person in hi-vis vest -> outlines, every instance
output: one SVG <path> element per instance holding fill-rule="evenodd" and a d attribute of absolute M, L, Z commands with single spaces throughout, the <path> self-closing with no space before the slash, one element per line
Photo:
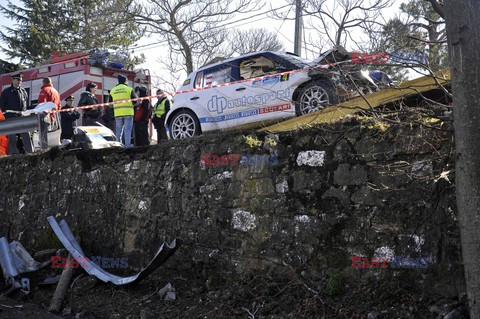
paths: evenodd
<path fill-rule="evenodd" d="M 159 97 L 157 102 L 153 109 L 152 122 L 154 125 L 157 132 L 157 142 L 163 139 L 167 139 L 165 128 L 165 119 L 166 115 L 170 109 L 171 103 L 168 94 L 159 88 L 156 93 L 158 95 L 165 94 L 165 96 Z"/>
<path fill-rule="evenodd" d="M 125 147 L 129 148 L 132 147 L 131 140 L 133 124 L 134 108 L 135 102 L 131 101 L 125 102 L 115 102 L 117 101 L 133 99 L 137 97 L 132 88 L 125 84 L 128 78 L 123 75 L 118 75 L 118 80 L 119 84 L 110 90 L 110 95 L 114 103 L 113 107 L 115 120 L 115 132 L 118 141 L 122 142 L 122 136 L 123 134 Z"/>

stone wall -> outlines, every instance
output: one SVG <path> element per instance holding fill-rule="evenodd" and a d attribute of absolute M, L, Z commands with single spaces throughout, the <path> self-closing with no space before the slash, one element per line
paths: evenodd
<path fill-rule="evenodd" d="M 181 275 L 195 275 L 215 282 L 256 271 L 274 272 L 287 266 L 306 276 L 313 276 L 330 269 L 369 275 L 383 270 L 351 269 L 351 255 L 378 256 L 429 257 L 430 261 L 427 269 L 409 269 L 410 273 L 447 295 L 456 295 L 463 286 L 459 233 L 457 223 L 453 179 L 452 137 L 450 132 L 412 124 L 385 126 L 353 119 L 345 123 L 277 135 L 259 135 L 254 139 L 232 134 L 212 134 L 184 141 L 168 141 L 161 145 L 129 150 L 104 150 L 65 154 L 55 149 L 40 155 L 17 156 L 0 159 L 0 235 L 19 240 L 31 251 L 61 246 L 45 219 L 50 215 L 66 218 L 74 233 L 81 236 L 83 247 L 87 254 L 109 257 L 128 257 L 130 266 L 140 268 L 153 256 L 161 243 L 180 236 L 184 244 L 162 269 L 172 270 Z M 277 155 L 279 164 L 249 165 L 201 165 L 202 153 Z"/>

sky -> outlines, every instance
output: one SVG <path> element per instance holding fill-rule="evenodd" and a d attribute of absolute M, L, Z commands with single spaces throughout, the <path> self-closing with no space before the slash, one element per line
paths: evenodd
<path fill-rule="evenodd" d="M 286 51 L 294 52 L 294 20 L 282 20 L 271 18 L 266 14 L 261 13 L 267 12 L 272 8 L 284 7 L 286 2 L 279 0 L 266 0 L 266 5 L 259 11 L 246 16 L 233 18 L 230 28 L 246 29 L 254 27 L 257 28 L 267 28 L 268 30 L 277 34 L 279 39 L 283 44 Z M 145 45 L 158 42 L 161 40 L 153 36 L 141 38 L 137 43 L 136 46 L 144 46 L 135 50 L 134 54 L 144 53 L 147 59 L 145 63 L 137 67 L 149 69 L 153 77 L 152 84 L 157 84 L 162 81 L 160 77 L 166 73 L 161 69 L 157 61 L 158 53 L 164 51 L 161 45 L 156 45 L 146 46 Z M 406 0 L 395 0 L 393 7 L 385 11 L 385 17 L 392 17 L 398 10 L 399 4 Z M 294 18 L 295 10 L 294 6 L 287 6 L 279 11 L 284 12 L 288 12 L 289 18 Z M 13 23 L 0 14 L 0 27 L 4 32 L 4 26 Z M 309 52 L 302 49 L 301 56 L 313 59 L 315 53 Z M 6 60 L 6 56 L 0 51 L 0 58 Z M 16 5 L 20 4 L 20 0 L 11 0 Z M 6 5 L 7 0 L 0 0 L 0 4 Z M 255 18 L 246 19 L 242 21 L 242 19 L 255 15 Z M 10 61 L 17 63 L 19 61 Z M 182 77 L 179 81 L 183 81 Z M 185 73 L 184 77 L 188 76 Z"/>

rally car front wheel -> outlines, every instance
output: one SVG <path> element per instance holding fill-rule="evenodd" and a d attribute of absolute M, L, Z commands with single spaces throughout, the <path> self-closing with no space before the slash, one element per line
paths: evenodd
<path fill-rule="evenodd" d="M 324 80 L 320 79 L 310 83 L 303 87 L 295 102 L 296 108 L 296 112 L 297 116 L 298 116 L 314 112 L 322 109 L 328 106 L 336 104 L 340 101 L 334 87 L 329 81 Z"/>
<path fill-rule="evenodd" d="M 192 111 L 188 110 L 181 110 L 173 116 L 170 127 L 171 127 L 170 132 L 173 139 L 180 139 L 187 138 L 195 136 L 200 135 L 201 130 L 200 129 L 200 125 L 197 117 Z"/>

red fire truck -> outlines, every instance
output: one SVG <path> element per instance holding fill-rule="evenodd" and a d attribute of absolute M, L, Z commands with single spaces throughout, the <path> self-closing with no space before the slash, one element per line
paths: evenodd
<path fill-rule="evenodd" d="M 99 102 L 108 102 L 109 98 L 109 90 L 118 84 L 117 76 L 120 74 L 127 76 L 129 86 L 134 87 L 140 85 L 147 87 L 149 95 L 151 91 L 151 77 L 148 70 L 142 69 L 131 71 L 106 67 L 99 64 L 90 65 L 89 59 L 76 59 L 32 68 L 21 71 L 23 75 L 23 86 L 26 90 L 29 96 L 28 105 L 32 107 L 36 105 L 42 84 L 42 78 L 47 77 L 51 77 L 53 86 L 59 91 L 63 106 L 63 100 L 72 94 L 75 98 L 74 106 L 77 106 L 81 94 L 88 83 L 93 82 L 97 84 L 98 88 L 96 96 Z M 7 73 L 0 75 L 1 90 L 11 86 L 11 73 Z"/>

